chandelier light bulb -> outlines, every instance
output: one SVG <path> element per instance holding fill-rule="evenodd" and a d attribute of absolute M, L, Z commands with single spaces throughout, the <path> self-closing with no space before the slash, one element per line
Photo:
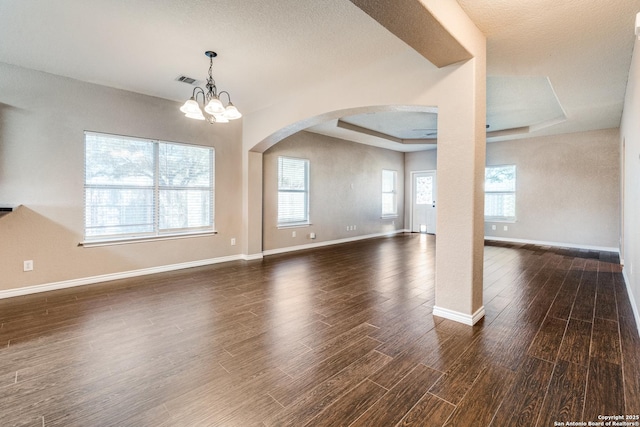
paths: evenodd
<path fill-rule="evenodd" d="M 198 114 L 202 115 L 202 113 L 199 105 L 196 100 L 192 96 L 181 108 L 180 106 L 180 111 L 181 111 L 186 114 Z"/>
<path fill-rule="evenodd" d="M 229 104 L 226 108 L 224 114 L 225 117 L 230 120 L 234 120 L 239 118 L 243 116 L 242 115 L 237 109 L 230 101 Z"/>
<path fill-rule="evenodd" d="M 225 109 L 221 101 L 216 97 L 213 97 L 208 103 L 205 107 L 205 112 L 209 113 L 209 114 L 213 115 L 221 113 L 225 111 Z"/>
<path fill-rule="evenodd" d="M 205 118 L 201 111 L 196 112 L 198 113 L 185 113 L 185 116 L 192 119 L 201 120 L 205 120 Z"/>
<path fill-rule="evenodd" d="M 225 115 L 224 113 L 220 113 L 222 114 L 217 114 L 213 115 L 214 119 L 216 123 L 228 123 L 229 121 L 229 120 Z"/>

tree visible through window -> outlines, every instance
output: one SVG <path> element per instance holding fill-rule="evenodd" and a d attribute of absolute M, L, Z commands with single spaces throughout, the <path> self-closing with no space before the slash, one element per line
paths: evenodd
<path fill-rule="evenodd" d="M 85 137 L 85 240 L 102 240 L 161 236 L 197 232 L 213 231 L 214 171 L 214 148 L 86 132 Z"/>
<path fill-rule="evenodd" d="M 278 225 L 283 226 L 290 225 L 307 224 L 309 221 L 309 161 L 305 159 L 292 158 L 280 156 L 278 159 Z"/>
<path fill-rule="evenodd" d="M 494 166 L 486 167 L 485 172 L 485 220 L 490 221 L 515 221 L 516 217 L 516 165 L 506 165 L 504 166 Z"/>

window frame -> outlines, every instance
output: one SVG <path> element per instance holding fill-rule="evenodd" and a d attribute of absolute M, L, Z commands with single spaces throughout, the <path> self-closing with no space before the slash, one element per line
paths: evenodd
<path fill-rule="evenodd" d="M 485 176 L 484 187 L 485 203 L 484 212 L 485 210 L 484 219 L 485 222 L 503 222 L 514 223 L 517 219 L 517 166 L 514 164 L 504 164 L 502 165 L 489 165 L 485 166 Z M 498 168 L 506 168 L 508 167 L 513 168 L 513 172 L 514 176 L 513 181 L 513 191 L 497 190 L 487 190 L 486 174 L 489 169 Z M 486 201 L 487 195 L 513 195 L 514 199 L 514 212 L 513 216 L 490 216 L 486 215 Z"/>
<path fill-rule="evenodd" d="M 276 214 L 277 228 L 285 228 L 307 226 L 311 224 L 310 219 L 310 163 L 309 159 L 281 155 L 277 157 L 277 163 L 276 167 L 277 171 L 276 177 L 277 181 L 277 193 Z M 302 189 L 281 188 L 281 160 L 285 160 L 302 162 L 304 165 L 304 188 Z M 304 194 L 303 218 L 289 221 L 281 221 L 280 204 L 280 194 Z"/>
<path fill-rule="evenodd" d="M 215 225 L 215 147 L 208 146 L 113 134 L 89 131 L 84 131 L 84 162 L 83 195 L 84 199 L 83 224 L 83 241 L 80 245 L 85 247 L 144 241 L 149 241 L 202 236 L 216 234 Z M 134 142 L 152 144 L 153 148 L 152 185 L 138 185 L 110 183 L 99 184 L 86 182 L 88 177 L 87 171 L 88 163 L 87 155 L 88 139 L 92 136 L 117 139 Z M 146 224 L 152 226 L 152 231 L 138 231 L 123 233 L 116 233 L 97 235 L 88 235 L 88 230 L 92 228 L 88 223 L 88 212 L 94 205 L 90 205 L 87 197 L 89 189 L 126 189 L 135 190 L 142 189 L 151 190 L 153 203 L 152 223 Z M 170 146 L 183 146 L 208 150 L 209 164 L 209 178 L 208 185 L 192 186 L 182 186 L 168 185 L 161 183 L 160 148 L 162 144 Z M 161 192 L 182 191 L 185 190 L 198 190 L 206 192 L 209 198 L 208 209 L 203 211 L 209 218 L 208 224 L 199 226 L 174 228 L 161 228 Z M 129 224 L 119 224 L 114 227 L 131 225 Z M 109 225 L 101 225 L 105 227 Z"/>
<path fill-rule="evenodd" d="M 397 190 L 398 174 L 396 170 L 386 169 L 382 169 L 381 178 L 381 218 L 390 218 L 397 217 L 398 215 Z M 385 202 L 384 204 L 385 195 L 390 195 L 388 194 L 392 195 L 393 203 L 393 212 L 384 212 Z M 385 191 L 385 173 L 391 173 L 393 178 L 393 183 L 391 191 Z"/>

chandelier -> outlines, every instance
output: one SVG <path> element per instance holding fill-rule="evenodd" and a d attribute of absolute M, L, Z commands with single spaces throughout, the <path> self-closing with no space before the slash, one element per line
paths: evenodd
<path fill-rule="evenodd" d="M 206 51 L 205 54 L 210 60 L 210 64 L 206 86 L 206 90 L 200 87 L 195 87 L 193 91 L 192 96 L 180 109 L 186 117 L 198 120 L 206 120 L 210 123 L 227 123 L 228 121 L 240 118 L 242 115 L 231 101 L 229 93 L 225 91 L 218 92 L 215 82 L 212 76 L 212 70 L 213 58 L 217 56 L 217 53 L 212 51 Z M 198 95 L 202 95 L 202 105 L 208 116 L 204 115 L 198 100 Z M 226 107 L 219 98 L 224 94 L 226 94 L 228 101 Z"/>

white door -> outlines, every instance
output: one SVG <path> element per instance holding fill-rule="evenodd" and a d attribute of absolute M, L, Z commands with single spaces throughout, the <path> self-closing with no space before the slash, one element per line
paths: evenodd
<path fill-rule="evenodd" d="M 412 224 L 411 228 L 412 232 L 419 232 L 432 234 L 436 234 L 436 174 L 434 170 L 427 172 L 416 172 L 412 173 L 413 177 L 412 184 Z"/>

